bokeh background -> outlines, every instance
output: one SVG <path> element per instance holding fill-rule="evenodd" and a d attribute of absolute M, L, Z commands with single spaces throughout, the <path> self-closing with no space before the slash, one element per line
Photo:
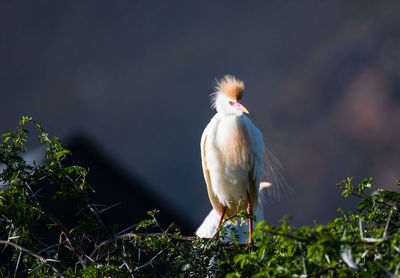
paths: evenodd
<path fill-rule="evenodd" d="M 275 223 L 285 214 L 290 214 L 294 225 L 312 224 L 315 219 L 324 224 L 339 215 L 336 207 L 354 208 L 354 201 L 344 202 L 335 184 L 344 178 L 353 175 L 356 183 L 367 177 L 375 177 L 375 187 L 394 188 L 395 180 L 399 178 L 400 158 L 400 1 L 102 1 L 0 1 L 0 132 L 4 133 L 14 128 L 22 115 L 29 115 L 41 123 L 52 135 L 60 136 L 67 143 L 78 134 L 83 136 L 128 176 L 142 181 L 150 195 L 171 207 L 193 230 L 211 209 L 202 175 L 199 144 L 202 131 L 215 112 L 210 109 L 209 94 L 213 92 L 214 80 L 228 73 L 245 81 L 246 87 L 243 103 L 250 111 L 250 117 L 263 133 L 267 145 L 284 165 L 283 175 L 295 191 L 279 201 L 266 199 L 265 212 L 268 221 Z M 104 190 L 115 190 L 110 183 Z M 96 169 L 91 169 L 91 175 L 96 175 Z"/>

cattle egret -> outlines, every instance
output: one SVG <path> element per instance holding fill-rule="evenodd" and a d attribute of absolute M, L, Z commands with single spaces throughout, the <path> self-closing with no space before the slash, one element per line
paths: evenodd
<path fill-rule="evenodd" d="M 264 147 L 263 138 L 261 133 L 244 113 L 249 114 L 248 110 L 238 102 L 243 97 L 244 83 L 232 76 L 227 75 L 217 82 L 216 91 L 213 95 L 213 101 L 212 106 L 217 112 L 203 132 L 201 140 L 201 152 L 203 172 L 207 187 L 208 195 L 214 210 L 219 214 L 218 228 L 224 219 L 232 217 L 241 210 L 246 209 L 250 215 L 257 210 L 258 200 L 259 183 L 262 170 Z M 252 242 L 253 223 L 249 218 L 249 242 Z"/>

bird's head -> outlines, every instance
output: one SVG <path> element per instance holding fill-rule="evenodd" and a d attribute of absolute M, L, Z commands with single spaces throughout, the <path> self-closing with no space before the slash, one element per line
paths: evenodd
<path fill-rule="evenodd" d="M 243 81 L 237 79 L 233 76 L 229 75 L 225 75 L 221 80 L 217 80 L 216 91 L 213 95 L 213 102 L 212 107 L 216 108 L 217 112 L 226 115 L 240 116 L 244 113 L 249 113 L 247 109 L 241 104 L 238 101 L 242 98 L 244 90 L 244 85 Z"/>

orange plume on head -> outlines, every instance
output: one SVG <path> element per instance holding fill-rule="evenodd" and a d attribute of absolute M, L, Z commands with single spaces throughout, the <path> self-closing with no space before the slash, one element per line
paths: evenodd
<path fill-rule="evenodd" d="M 236 101 L 238 101 L 242 98 L 244 90 L 244 82 L 235 78 L 234 76 L 230 75 L 225 75 L 224 77 L 219 80 L 217 80 L 216 91 L 224 94 L 228 97 Z"/>

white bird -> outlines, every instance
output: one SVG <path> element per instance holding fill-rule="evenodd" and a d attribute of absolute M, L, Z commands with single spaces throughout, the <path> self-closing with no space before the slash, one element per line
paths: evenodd
<path fill-rule="evenodd" d="M 232 76 L 227 75 L 217 82 L 216 91 L 213 95 L 213 102 L 212 106 L 217 112 L 203 132 L 201 140 L 201 152 L 203 172 L 207 187 L 209 198 L 214 209 L 220 216 L 217 228 L 221 225 L 223 219 L 230 218 L 243 209 L 247 209 L 248 214 L 252 214 L 257 208 L 260 177 L 262 172 L 263 157 L 264 149 L 263 137 L 261 133 L 244 113 L 249 113 L 245 107 L 238 102 L 243 96 L 244 88 L 244 83 Z M 249 242 L 252 243 L 252 237 L 253 222 L 249 220 Z"/>

